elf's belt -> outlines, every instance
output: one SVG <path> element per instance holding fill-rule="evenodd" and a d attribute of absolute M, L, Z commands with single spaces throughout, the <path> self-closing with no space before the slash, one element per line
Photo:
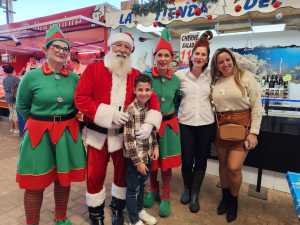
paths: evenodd
<path fill-rule="evenodd" d="M 160 137 L 164 136 L 165 132 L 165 130 L 166 126 L 170 127 L 175 133 L 179 133 L 179 128 L 178 119 L 176 114 L 175 112 L 168 115 L 163 115 L 162 124 L 161 122 L 160 128 L 158 133 Z"/>
<path fill-rule="evenodd" d="M 172 119 L 178 115 L 174 112 L 175 113 L 172 113 L 168 115 L 163 115 L 162 120 L 162 121 L 166 121 Z"/>
<path fill-rule="evenodd" d="M 87 123 L 86 127 L 90 129 L 98 132 L 104 134 L 113 135 L 117 135 L 122 134 L 124 130 L 123 127 L 118 129 L 110 129 L 102 127 L 99 126 L 93 123 Z"/>
<path fill-rule="evenodd" d="M 63 115 L 50 115 L 46 116 L 40 115 L 30 114 L 30 117 L 35 120 L 46 121 L 51 121 L 56 122 L 65 121 L 71 119 L 72 119 L 76 116 L 77 112 L 74 112 L 69 114 Z"/>

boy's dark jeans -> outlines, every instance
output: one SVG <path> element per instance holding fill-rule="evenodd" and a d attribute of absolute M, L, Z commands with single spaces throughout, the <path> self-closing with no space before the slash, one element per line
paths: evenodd
<path fill-rule="evenodd" d="M 148 177 L 148 173 L 146 176 L 141 174 L 138 172 L 136 167 L 132 162 L 130 159 L 126 159 L 126 183 L 127 187 L 126 196 L 126 205 L 129 217 L 130 223 L 134 224 L 138 222 L 139 218 L 138 214 L 143 208 L 144 189 L 145 183 Z"/>

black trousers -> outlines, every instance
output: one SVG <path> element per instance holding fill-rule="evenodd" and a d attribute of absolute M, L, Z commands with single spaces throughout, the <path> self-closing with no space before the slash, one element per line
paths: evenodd
<path fill-rule="evenodd" d="M 195 171 L 205 171 L 207 167 L 207 159 L 209 155 L 211 147 L 211 144 L 214 140 L 216 132 L 216 128 L 215 124 L 212 124 L 200 126 L 192 126 L 181 124 L 180 125 L 181 142 L 182 160 L 182 169 L 181 167 L 183 173 L 191 173 Z"/>

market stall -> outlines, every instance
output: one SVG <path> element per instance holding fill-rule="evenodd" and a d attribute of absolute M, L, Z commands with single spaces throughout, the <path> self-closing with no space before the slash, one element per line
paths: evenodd
<path fill-rule="evenodd" d="M 33 58 L 37 61 L 35 66 L 38 66 L 42 62 L 44 55 L 42 49 L 45 32 L 51 25 L 55 23 L 59 25 L 68 40 L 72 43 L 71 54 L 77 58 L 82 64 L 87 64 L 94 60 L 101 58 L 106 50 L 106 45 L 109 33 L 109 29 L 105 26 L 105 12 L 109 12 L 115 10 L 110 4 L 101 4 L 66 12 L 44 17 L 37 18 L 15 23 L 0 26 L 0 65 L 7 63 L 11 63 L 15 68 L 17 75 L 24 74 L 25 70 L 31 67 L 28 63 Z M 3 92 L 0 91 L 2 100 L 0 100 L 0 108 L 6 108 L 7 106 L 3 99 Z"/>
<path fill-rule="evenodd" d="M 238 0 L 234 1 L 214 0 L 177 0 L 173 1 L 158 1 L 148 2 L 142 5 L 138 3 L 132 4 L 128 1 L 128 8 L 119 12 L 111 12 L 107 18 L 106 24 L 116 29 L 133 28 L 139 23 L 145 26 L 160 27 L 166 26 L 171 30 L 173 38 L 179 40 L 179 44 L 174 46 L 179 53 L 179 60 L 185 64 L 195 41 L 202 32 L 208 29 L 213 31 L 215 37 L 211 43 L 212 54 L 217 48 L 227 47 L 242 55 L 245 60 L 249 61 L 257 79 L 261 83 L 264 94 L 263 102 L 265 109 L 259 140 L 260 143 L 255 151 L 249 153 L 246 164 L 259 170 L 263 178 L 260 182 L 265 187 L 288 191 L 288 187 L 283 174 L 289 170 L 300 172 L 300 160 L 299 154 L 295 147 L 300 137 L 299 128 L 300 116 L 299 112 L 300 104 L 299 87 L 300 69 L 300 42 L 299 38 L 300 22 L 300 2 L 296 0 Z M 256 184 L 257 180 L 256 170 L 249 168 L 245 173 L 245 182 Z M 211 161 L 210 173 L 217 174 L 216 161 Z M 275 32 L 268 31 L 271 24 L 282 28 Z"/>

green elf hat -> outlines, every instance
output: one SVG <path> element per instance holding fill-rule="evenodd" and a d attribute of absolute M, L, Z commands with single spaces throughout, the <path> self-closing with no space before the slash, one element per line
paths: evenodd
<path fill-rule="evenodd" d="M 52 42 L 57 41 L 61 41 L 65 43 L 70 47 L 70 43 L 64 38 L 64 35 L 58 25 L 59 24 L 53 24 L 47 31 L 45 37 L 45 41 L 44 45 L 47 49 L 50 46 Z"/>
<path fill-rule="evenodd" d="M 168 50 L 171 54 L 172 56 L 173 54 L 173 50 L 170 40 L 171 42 L 171 36 L 169 31 L 166 27 L 161 33 L 161 36 L 159 41 L 155 49 L 154 55 L 156 55 L 156 54 L 159 50 L 164 49 Z"/>

